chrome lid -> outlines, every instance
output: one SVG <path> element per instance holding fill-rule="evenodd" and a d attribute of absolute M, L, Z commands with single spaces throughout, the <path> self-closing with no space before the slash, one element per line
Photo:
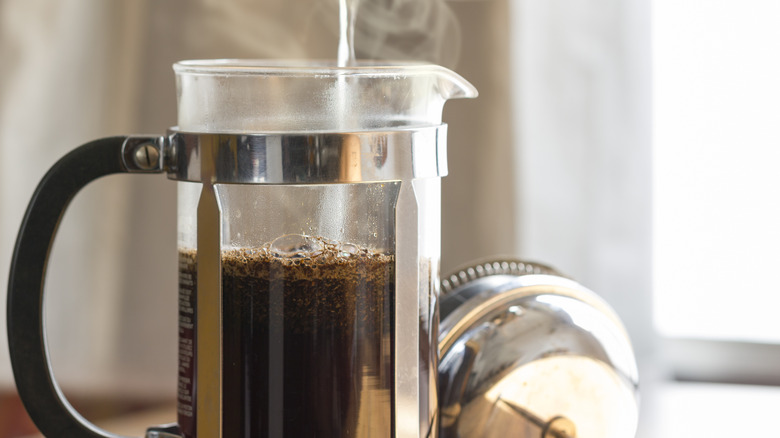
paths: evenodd
<path fill-rule="evenodd" d="M 441 305 L 439 388 L 440 398 L 440 438 L 469 437 L 563 438 L 576 437 L 599 438 L 623 438 L 635 435 L 638 418 L 638 375 L 630 340 L 622 324 L 612 309 L 594 293 L 543 265 L 507 259 L 474 264 L 443 278 Z"/>

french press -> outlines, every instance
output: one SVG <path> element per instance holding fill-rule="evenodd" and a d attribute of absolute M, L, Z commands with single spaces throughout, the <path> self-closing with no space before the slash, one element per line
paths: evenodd
<path fill-rule="evenodd" d="M 177 62 L 178 125 L 163 136 L 112 137 L 93 141 L 67 154 L 44 176 L 26 212 L 13 255 L 8 297 L 8 330 L 11 359 L 18 390 L 28 412 L 41 431 L 49 437 L 115 437 L 84 420 L 62 395 L 49 366 L 42 315 L 43 282 L 49 249 L 61 217 L 71 198 L 86 184 L 109 173 L 165 173 L 178 184 L 179 325 L 178 423 L 148 429 L 147 438 L 364 437 L 425 438 L 516 436 L 524 438 L 628 437 L 636 427 L 636 368 L 627 335 L 614 313 L 597 296 L 546 268 L 516 261 L 494 261 L 465 268 L 440 281 L 440 179 L 447 174 L 445 125 L 441 121 L 443 103 L 450 98 L 476 97 L 476 89 L 455 73 L 438 66 L 410 63 L 378 65 L 366 61 L 346 68 L 318 62 L 211 60 Z"/>
<path fill-rule="evenodd" d="M 455 73 L 438 66 L 415 64 L 335 66 L 324 63 L 211 60 L 177 62 L 178 126 L 161 137 L 112 137 L 91 142 L 69 153 L 50 170 L 37 189 L 26 214 L 14 252 L 8 298 L 8 329 L 12 363 L 19 391 L 33 419 L 46 436 L 89 437 L 112 436 L 93 427 L 74 412 L 60 392 L 49 368 L 41 315 L 43 277 L 49 248 L 64 209 L 80 187 L 101 176 L 114 173 L 167 173 L 178 185 L 179 329 L 178 428 L 182 438 L 275 436 L 404 437 L 436 436 L 437 389 L 437 291 L 440 250 L 440 178 L 446 174 L 446 127 L 440 120 L 446 99 L 477 96 L 474 87 Z"/>

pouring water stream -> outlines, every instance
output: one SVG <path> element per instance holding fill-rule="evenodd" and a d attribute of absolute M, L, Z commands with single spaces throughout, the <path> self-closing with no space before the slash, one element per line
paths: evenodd
<path fill-rule="evenodd" d="M 357 12 L 358 0 L 339 0 L 339 26 L 340 30 L 338 50 L 338 67 L 347 67 L 355 64 L 354 34 L 355 20 Z"/>
<path fill-rule="evenodd" d="M 355 20 L 359 0 L 339 0 L 339 38 L 337 56 L 337 66 L 341 68 L 356 66 L 354 39 Z M 335 110 L 343 116 L 338 118 L 337 130 L 345 131 L 346 126 L 355 126 L 351 120 L 345 120 L 346 115 L 350 114 L 349 107 L 351 99 L 348 78 L 344 76 L 339 76 L 336 81 L 335 98 Z M 332 206 L 342 206 L 349 202 L 344 193 L 336 192 L 329 201 L 323 204 L 323 208 L 332 208 Z M 358 142 L 349 142 L 342 145 L 345 150 L 345 156 L 349 156 L 353 153 L 359 154 L 360 146 Z M 337 219 L 341 221 L 345 220 L 343 208 L 335 208 Z M 319 217 L 333 217 L 333 212 L 330 216 L 323 214 Z M 337 236 L 337 240 L 343 240 L 343 236 Z"/>

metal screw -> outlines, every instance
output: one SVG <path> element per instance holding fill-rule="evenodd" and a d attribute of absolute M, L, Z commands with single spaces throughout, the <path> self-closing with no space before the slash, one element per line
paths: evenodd
<path fill-rule="evenodd" d="M 134 163 L 142 170 L 152 170 L 159 167 L 160 152 L 156 145 L 152 143 L 145 143 L 138 146 L 137 147 L 134 154 Z"/>

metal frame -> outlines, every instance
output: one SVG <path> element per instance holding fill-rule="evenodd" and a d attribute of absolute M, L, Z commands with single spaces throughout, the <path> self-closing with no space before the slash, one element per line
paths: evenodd
<path fill-rule="evenodd" d="M 438 271 L 438 254 L 428 254 L 427 246 L 420 242 L 420 233 L 430 225 L 428 221 L 440 222 L 440 210 L 432 211 L 424 198 L 429 190 L 420 185 L 420 179 L 437 179 L 447 174 L 446 141 L 447 125 L 427 127 L 346 133 L 318 132 L 254 134 L 188 133 L 171 128 L 159 157 L 148 154 L 144 144 L 129 143 L 133 151 L 124 151 L 125 161 L 132 162 L 144 171 L 162 166 L 172 180 L 202 183 L 203 187 L 197 210 L 198 234 L 197 348 L 199 352 L 197 360 L 198 382 L 211 382 L 200 387 L 196 396 L 197 430 L 209 436 L 222 437 L 222 379 L 212 377 L 221 375 L 222 334 L 221 329 L 221 244 L 222 212 L 215 188 L 215 184 L 325 184 L 400 181 L 402 185 L 396 204 L 396 297 L 395 350 L 396 370 L 400 370 L 399 363 L 420 364 L 419 348 L 408 348 L 422 342 L 418 328 L 425 313 L 432 310 L 421 306 L 418 295 L 421 285 L 435 286 L 426 276 Z M 423 383 L 435 379 L 435 366 L 426 377 L 419 373 L 399 372 L 395 384 L 395 416 L 404 420 L 396 423 L 396 437 L 436 437 L 437 431 L 427 429 L 436 423 L 432 416 L 438 403 L 422 393 Z M 427 401 L 429 410 L 427 421 L 423 421 L 420 403 Z M 434 264 L 437 268 L 420 266 L 422 257 Z M 426 314 L 424 321 L 433 316 Z"/>
<path fill-rule="evenodd" d="M 447 175 L 446 158 L 446 125 L 413 129 L 343 133 L 318 132 L 263 134 L 221 134 L 180 132 L 174 128 L 169 131 L 165 162 L 171 179 L 182 181 L 203 182 L 202 164 L 207 156 L 213 163 L 212 183 L 263 184 L 306 184 L 376 182 L 442 176 Z"/>

